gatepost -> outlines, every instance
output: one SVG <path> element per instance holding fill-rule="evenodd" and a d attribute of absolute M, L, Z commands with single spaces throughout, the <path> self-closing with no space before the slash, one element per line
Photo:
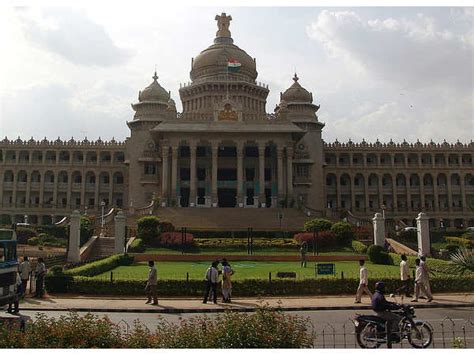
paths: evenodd
<path fill-rule="evenodd" d="M 69 248 L 67 258 L 67 262 L 80 262 L 80 223 L 81 215 L 78 210 L 74 210 L 71 215 L 70 220 L 69 243 Z"/>
<path fill-rule="evenodd" d="M 382 215 L 381 213 L 375 213 L 375 217 L 373 218 L 374 240 L 374 244 L 379 246 L 384 247 L 385 243 L 385 220 Z"/>
<path fill-rule="evenodd" d="M 421 211 L 416 219 L 417 223 L 417 232 L 418 250 L 418 254 L 426 256 L 430 256 L 430 247 L 431 249 L 430 242 L 429 219 L 429 217 Z"/>
<path fill-rule="evenodd" d="M 115 228 L 115 246 L 114 250 L 115 254 L 121 254 L 125 252 L 124 248 L 125 232 L 126 222 L 126 218 L 123 212 L 121 211 L 120 210 L 114 218 Z"/>

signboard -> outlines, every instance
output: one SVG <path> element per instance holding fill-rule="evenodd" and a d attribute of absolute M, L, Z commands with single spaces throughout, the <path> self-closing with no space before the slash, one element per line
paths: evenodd
<path fill-rule="evenodd" d="M 316 276 L 319 275 L 334 275 L 336 274 L 335 265 L 334 263 L 319 263 L 315 265 L 316 271 Z"/>

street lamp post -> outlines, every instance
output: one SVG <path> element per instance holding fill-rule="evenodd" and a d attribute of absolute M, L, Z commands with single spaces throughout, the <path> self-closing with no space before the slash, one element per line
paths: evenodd
<path fill-rule="evenodd" d="M 104 228 L 104 213 L 105 205 L 105 201 L 102 200 L 100 204 L 101 208 L 101 236 L 103 236 Z"/>

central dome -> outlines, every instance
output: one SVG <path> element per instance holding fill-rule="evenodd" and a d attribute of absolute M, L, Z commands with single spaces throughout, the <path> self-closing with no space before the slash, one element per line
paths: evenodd
<path fill-rule="evenodd" d="M 216 34 L 214 44 L 201 52 L 193 61 L 190 76 L 193 81 L 202 79 L 213 78 L 228 74 L 229 77 L 238 78 L 248 81 L 254 82 L 257 77 L 256 65 L 255 60 L 244 51 L 237 46 L 233 44 L 233 40 L 230 36 L 229 23 L 232 18 L 224 13 L 216 17 L 219 29 Z M 236 61 L 242 64 L 238 73 L 227 73 L 227 66 L 229 61 Z"/>

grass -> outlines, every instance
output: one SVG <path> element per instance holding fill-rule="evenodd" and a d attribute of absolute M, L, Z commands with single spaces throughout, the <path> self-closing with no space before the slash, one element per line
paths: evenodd
<path fill-rule="evenodd" d="M 235 272 L 233 280 L 248 279 L 268 279 L 270 271 L 272 274 L 272 278 L 276 278 L 276 272 L 296 272 L 298 279 L 311 278 L 315 278 L 315 262 L 307 263 L 307 268 L 301 268 L 299 262 L 262 262 L 236 261 L 231 264 Z M 186 273 L 189 273 L 189 279 L 203 280 L 206 271 L 210 264 L 209 262 L 155 262 L 159 279 L 186 279 Z M 146 263 L 137 263 L 130 266 L 121 266 L 112 270 L 114 279 L 132 280 L 146 280 L 148 272 L 148 267 Z M 391 265 L 379 265 L 368 262 L 366 264 L 369 274 L 369 278 L 373 278 L 381 279 L 389 277 L 399 277 L 399 267 Z M 341 272 L 343 272 L 345 278 L 359 278 L 359 267 L 358 262 L 336 262 L 336 277 L 341 277 Z M 110 271 L 93 277 L 100 279 L 110 279 Z M 326 277 L 334 277 L 332 276 L 323 276 Z"/>

